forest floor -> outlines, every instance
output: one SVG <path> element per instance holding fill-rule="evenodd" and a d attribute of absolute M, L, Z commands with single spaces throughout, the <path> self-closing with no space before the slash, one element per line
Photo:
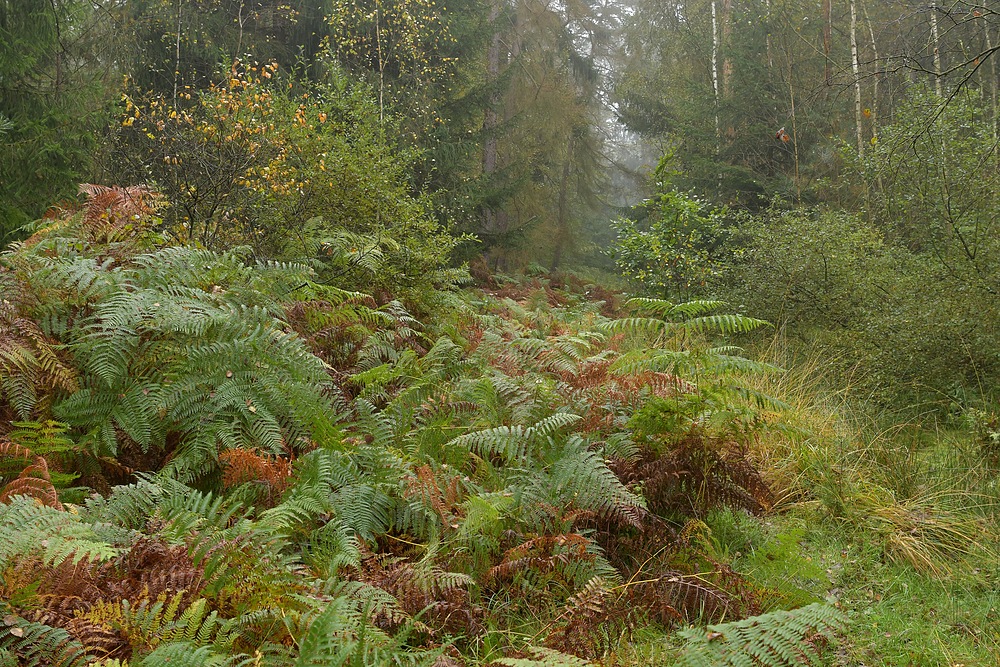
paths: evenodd
<path fill-rule="evenodd" d="M 850 667 L 988 667 L 1000 664 L 1000 565 L 998 561 L 996 472 L 983 457 L 974 436 L 966 430 L 921 433 L 914 428 L 901 428 L 893 438 L 880 437 L 846 451 L 843 458 L 860 462 L 848 476 L 875 486 L 885 482 L 887 473 L 904 486 L 864 508 L 846 506 L 844 516 L 831 516 L 828 501 L 818 499 L 791 503 L 761 518 L 727 510 L 707 516 L 715 549 L 737 571 L 762 588 L 786 594 L 785 606 L 825 600 L 846 612 L 850 623 L 838 642 L 825 651 L 823 664 Z M 631 643 L 613 656 L 608 665 L 668 665 L 674 662 L 680 646 L 657 631 L 638 632 Z M 978 525 L 978 538 L 974 544 L 945 546 L 950 529 L 963 530 Z M 867 467 L 867 481 L 863 461 L 871 456 L 874 443 L 886 464 Z M 816 488 L 817 496 L 834 490 Z"/>
<path fill-rule="evenodd" d="M 827 390 L 820 364 L 787 362 L 771 349 L 756 355 L 720 342 L 770 331 L 764 321 L 726 313 L 721 302 L 614 301 L 617 296 L 590 285 L 502 284 L 489 291 L 445 292 L 433 316 L 331 290 L 292 301 L 287 286 L 310 285 L 295 266 L 247 269 L 240 259 L 185 248 L 139 256 L 103 283 L 109 263 L 59 259 L 58 269 L 93 275 L 91 293 L 52 269 L 54 236 L 19 251 L 25 296 L 14 307 L 45 325 L 52 319 L 33 304 L 57 305 L 67 316 L 61 339 L 87 392 L 55 394 L 53 412 L 66 422 L 23 422 L 0 441 L 12 466 L 0 514 L 0 667 L 31 665 L 170 667 L 207 665 L 388 665 L 538 667 L 744 665 L 801 665 L 817 654 L 830 667 L 986 667 L 1000 664 L 1000 527 L 1000 417 L 973 409 L 919 422 L 879 415 Z M 92 464 L 89 478 L 51 477 L 48 469 L 71 471 L 99 445 L 65 435 L 106 433 L 108 455 Z M 11 339 L 28 353 L 50 344 L 40 336 Z M 166 436 L 208 433 L 182 448 Z M 117 461 L 138 461 L 147 473 L 134 476 Z M 138 284 L 149 309 L 131 312 Z M 203 279 L 206 256 L 220 277 Z M 127 315 L 136 321 L 133 331 L 114 324 Z"/>

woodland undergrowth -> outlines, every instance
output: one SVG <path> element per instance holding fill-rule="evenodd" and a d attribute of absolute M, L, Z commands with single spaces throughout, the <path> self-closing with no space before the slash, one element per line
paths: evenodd
<path fill-rule="evenodd" d="M 807 378 L 749 358 L 726 338 L 766 329 L 763 321 L 726 313 L 722 302 L 632 299 L 565 280 L 541 280 L 430 294 L 426 303 L 405 303 L 321 283 L 310 263 L 258 263 L 238 248 L 223 253 L 166 244 L 156 232 L 156 196 L 147 190 L 89 187 L 87 205 L 45 221 L 0 260 L 0 665 L 452 665 L 717 664 L 793 665 L 838 659 L 833 647 L 855 613 L 833 593 L 767 574 L 755 559 L 771 543 L 798 549 L 787 535 L 758 539 L 765 523 L 807 516 L 874 547 L 877 562 L 940 577 L 959 576 L 968 560 L 989 552 L 993 521 L 990 472 L 975 466 L 960 486 L 941 474 L 918 446 L 895 452 L 887 435 L 849 431 L 841 407 L 820 404 Z M 631 650 L 653 631 L 670 651 L 649 660 Z"/>

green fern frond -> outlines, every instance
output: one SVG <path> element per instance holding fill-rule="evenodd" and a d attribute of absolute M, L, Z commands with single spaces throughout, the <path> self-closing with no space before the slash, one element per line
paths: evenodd
<path fill-rule="evenodd" d="M 846 627 L 847 617 L 834 607 L 820 602 L 789 611 L 783 610 L 728 623 L 681 631 L 678 635 L 687 641 L 678 663 L 683 667 L 741 667 L 752 664 L 762 667 L 795 667 L 802 665 L 818 664 L 815 640 L 817 635 L 831 639 Z"/>
<path fill-rule="evenodd" d="M 358 642 L 352 635 L 359 624 L 358 617 L 346 598 L 340 597 L 331 601 L 323 611 L 309 619 L 305 632 L 298 640 L 299 650 L 293 667 L 338 667 L 345 664 L 358 650 Z"/>
<path fill-rule="evenodd" d="M 548 648 L 538 647 L 531 647 L 527 650 L 533 656 L 529 658 L 503 658 L 492 662 L 491 665 L 498 665 L 506 667 L 587 667 L 594 664 L 586 660 Z"/>
<path fill-rule="evenodd" d="M 496 427 L 462 435 L 451 440 L 447 446 L 466 448 L 481 457 L 500 456 L 509 462 L 525 459 L 542 440 L 580 421 L 580 416 L 568 413 L 557 413 L 545 418 L 533 425 L 525 427 L 521 425 Z"/>
<path fill-rule="evenodd" d="M 161 644 L 138 663 L 139 667 L 219 667 L 239 664 L 236 658 L 217 653 L 211 646 L 200 646 L 192 641 L 173 641 L 168 643 Z"/>
<path fill-rule="evenodd" d="M 93 522 L 112 522 L 123 527 L 137 530 L 143 528 L 155 509 L 168 492 L 162 485 L 145 478 L 141 478 L 133 484 L 116 486 L 108 497 L 93 496 L 86 501 L 82 515 Z"/>
<path fill-rule="evenodd" d="M 365 484 L 355 484 L 342 487 L 331 497 L 330 502 L 332 510 L 342 523 L 363 539 L 367 541 L 374 541 L 377 536 L 385 534 L 392 525 L 397 501 L 376 487 Z"/>
<path fill-rule="evenodd" d="M 725 335 L 737 333 L 746 333 L 770 324 L 765 321 L 737 314 L 707 314 L 724 305 L 724 302 L 711 300 L 695 301 L 677 304 L 655 299 L 637 298 L 626 303 L 635 309 L 649 314 L 649 317 L 635 317 L 623 318 L 606 323 L 603 328 L 613 333 L 629 333 L 651 336 L 667 336 L 679 333 L 695 334 L 714 333 Z"/>
<path fill-rule="evenodd" d="M 85 559 L 100 561 L 112 558 L 118 554 L 118 550 L 100 539 L 91 526 L 82 523 L 79 516 L 42 505 L 31 498 L 17 496 L 8 504 L 0 504 L 0 572 L 20 558 L 37 558 L 47 565 L 52 566 L 60 564 L 68 559 L 75 563 Z"/>
<path fill-rule="evenodd" d="M 355 534 L 344 524 L 338 521 L 331 521 L 313 531 L 310 537 L 310 547 L 308 551 L 308 562 L 319 571 L 321 577 L 328 579 L 338 576 L 343 569 L 357 569 L 361 567 L 362 555 L 359 542 Z"/>
<path fill-rule="evenodd" d="M 581 438 L 575 436 L 568 439 L 549 466 L 549 472 L 543 483 L 551 495 L 554 506 L 590 511 L 603 518 L 614 518 L 626 523 L 638 526 L 646 508 L 645 500 L 629 491 L 608 467 L 602 455 L 589 449 Z"/>
<path fill-rule="evenodd" d="M 763 327 L 772 325 L 766 321 L 737 314 L 715 314 L 692 318 L 673 325 L 676 329 L 692 333 L 718 333 L 724 335 L 739 333 L 747 333 Z"/>
<path fill-rule="evenodd" d="M 40 665 L 50 665 L 54 667 L 82 667 L 92 662 L 92 657 L 86 654 L 85 648 L 64 629 L 26 620 L 12 613 L 10 608 L 0 601 L 0 613 L 2 617 L 0 624 L 0 658 L 4 653 L 21 658 L 25 662 L 13 664 Z"/>
<path fill-rule="evenodd" d="M 699 357 L 689 350 L 681 350 L 649 348 L 629 352 L 621 356 L 613 362 L 610 368 L 611 372 L 624 375 L 633 375 L 648 371 L 669 373 L 676 376 L 692 376 L 698 368 Z"/>
<path fill-rule="evenodd" d="M 257 527 L 262 530 L 274 533 L 289 535 L 302 526 L 308 526 L 324 513 L 330 510 L 330 503 L 323 498 L 320 493 L 310 493 L 310 489 L 299 486 L 299 488 L 274 507 L 261 513 L 257 521 Z"/>
<path fill-rule="evenodd" d="M 608 321 L 601 325 L 601 330 L 611 335 L 622 334 L 652 338 L 663 336 L 669 331 L 670 323 L 660 319 L 645 317 L 625 317 Z"/>

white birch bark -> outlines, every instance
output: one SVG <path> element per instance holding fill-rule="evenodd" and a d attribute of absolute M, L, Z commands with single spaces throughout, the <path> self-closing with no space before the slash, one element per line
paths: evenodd
<path fill-rule="evenodd" d="M 939 98 L 943 96 L 941 76 L 942 70 L 938 24 L 937 9 L 936 3 L 932 3 L 930 7 L 933 49 L 933 55 L 935 83 L 935 90 L 936 94 Z"/>
<path fill-rule="evenodd" d="M 715 105 L 715 130 L 717 141 L 720 136 L 720 118 L 719 114 L 720 98 L 719 70 L 718 63 L 719 39 L 717 9 L 715 0 L 712 0 L 711 5 L 712 33 L 711 70 Z"/>
<path fill-rule="evenodd" d="M 861 78 L 857 32 L 857 13 L 856 0 L 850 0 L 850 36 L 852 60 L 852 72 L 854 80 L 855 104 L 857 150 L 860 158 L 863 154 L 864 150 Z"/>

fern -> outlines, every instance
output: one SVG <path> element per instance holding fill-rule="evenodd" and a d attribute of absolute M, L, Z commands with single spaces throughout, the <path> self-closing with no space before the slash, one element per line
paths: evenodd
<path fill-rule="evenodd" d="M 206 599 L 200 598 L 182 609 L 182 604 L 187 595 L 184 590 L 169 596 L 162 592 L 155 601 L 143 600 L 137 605 L 130 603 L 127 599 L 112 603 L 99 600 L 91 609 L 80 617 L 86 620 L 107 627 L 112 627 L 122 633 L 134 650 L 146 651 L 171 642 L 192 642 L 202 646 L 212 644 L 223 625 L 216 611 L 208 612 Z"/>
<path fill-rule="evenodd" d="M 537 454 L 536 450 L 545 439 L 559 431 L 580 421 L 580 416 L 566 413 L 555 413 L 530 426 L 501 426 L 459 436 L 448 443 L 448 447 L 461 447 L 466 448 L 482 457 L 499 456 L 508 462 L 520 461 L 532 454 Z"/>
<path fill-rule="evenodd" d="M 581 438 L 575 436 L 568 439 L 555 455 L 549 458 L 548 474 L 538 479 L 540 490 L 546 491 L 552 505 L 593 512 L 597 517 L 614 519 L 638 527 L 645 512 L 646 506 L 645 500 L 629 491 L 608 467 L 602 455 L 589 449 Z"/>
<path fill-rule="evenodd" d="M 831 639 L 846 627 L 846 617 L 834 607 L 819 602 L 790 611 L 779 611 L 728 623 L 681 631 L 679 635 L 687 642 L 677 663 L 684 667 L 720 667 L 729 665 L 736 667 L 753 664 L 763 667 L 794 667 L 799 665 L 818 664 L 816 637 Z"/>
<path fill-rule="evenodd" d="M 110 522 L 127 529 L 137 530 L 143 528 L 163 499 L 172 493 L 185 493 L 189 490 L 182 485 L 170 485 L 141 476 L 135 484 L 116 486 L 110 495 L 106 498 L 99 496 L 89 498 L 85 505 L 84 516 L 94 521 Z"/>
<path fill-rule="evenodd" d="M 100 539 L 91 526 L 83 524 L 78 516 L 38 504 L 35 500 L 21 496 L 15 498 L 8 504 L 0 504 L 0 572 L 20 558 L 37 558 L 47 565 L 57 565 L 70 558 L 74 564 L 84 559 L 105 560 L 117 555 L 118 550 Z"/>
<path fill-rule="evenodd" d="M 0 269 L 0 293 L 3 297 L 0 301 L 0 407 L 6 399 L 21 419 L 28 419 L 38 405 L 39 398 L 49 392 L 58 391 L 73 392 L 77 387 L 76 373 L 60 358 L 54 343 L 31 318 L 25 316 L 21 311 L 28 310 L 26 302 L 31 300 L 26 288 L 6 272 Z"/>
<path fill-rule="evenodd" d="M 551 649 L 539 647 L 530 647 L 531 658 L 503 658 L 492 662 L 491 664 L 507 667 L 586 667 L 595 663 Z"/>
<path fill-rule="evenodd" d="M 714 300 L 698 300 L 675 304 L 663 300 L 647 298 L 634 298 L 625 303 L 626 307 L 649 314 L 653 319 L 618 320 L 623 324 L 610 323 L 612 331 L 622 328 L 647 328 L 668 332 L 683 331 L 689 333 L 717 332 L 723 334 L 746 333 L 769 324 L 765 321 L 736 314 L 711 314 L 712 311 L 724 306 L 725 302 Z"/>
<path fill-rule="evenodd" d="M 191 641 L 176 641 L 162 644 L 150 653 L 137 664 L 140 667 L 209 667 L 241 664 L 233 658 L 217 652 L 210 646 L 199 645 Z"/>
<path fill-rule="evenodd" d="M 11 613 L 6 604 L 0 601 L 0 612 L 3 616 L 0 625 L 0 660 L 6 654 L 16 656 L 23 660 L 23 664 L 31 666 L 50 665 L 54 667 L 82 667 L 91 661 L 83 646 L 64 629 L 26 620 Z"/>

